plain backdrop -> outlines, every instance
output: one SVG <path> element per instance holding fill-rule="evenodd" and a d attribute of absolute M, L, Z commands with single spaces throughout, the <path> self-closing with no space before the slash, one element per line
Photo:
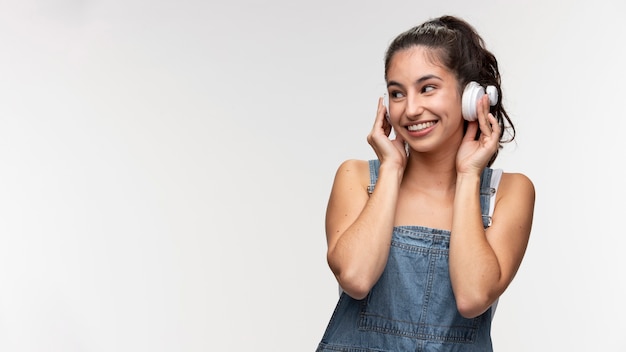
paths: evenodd
<path fill-rule="evenodd" d="M 337 301 L 337 286 L 325 260 L 324 212 L 334 174 L 343 159 L 375 157 L 365 139 L 374 119 L 378 98 L 384 90 L 383 55 L 393 36 L 427 19 L 445 14 L 458 15 L 473 24 L 500 60 L 505 104 L 518 130 L 516 142 L 507 145 L 494 166 L 527 174 L 535 183 L 537 196 L 534 223 L 528 250 L 516 279 L 502 297 L 494 321 L 493 340 L 496 351 L 624 351 L 625 308 L 624 151 L 625 13 L 621 1 L 398 1 L 176 0 L 0 0 L 0 351 L 152 351 L 314 351 Z"/>

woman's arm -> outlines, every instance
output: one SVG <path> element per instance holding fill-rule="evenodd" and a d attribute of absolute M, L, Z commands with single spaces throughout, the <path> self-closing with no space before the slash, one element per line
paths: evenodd
<path fill-rule="evenodd" d="M 381 162 L 375 190 L 370 196 L 367 190 L 370 180 L 368 161 L 350 160 L 342 163 L 336 174 L 327 209 L 326 220 L 326 230 L 328 247 L 327 260 L 339 284 L 347 294 L 356 299 L 362 299 L 367 295 L 382 273 L 386 264 L 390 246 L 399 189 L 407 159 L 403 140 L 397 138 L 393 140 L 388 139 L 392 127 L 385 118 L 386 110 L 380 98 L 378 102 L 378 108 L 373 128 L 366 138 Z"/>
<path fill-rule="evenodd" d="M 522 174 L 503 174 L 496 197 L 496 203 L 491 225 L 486 231 L 483 227 L 480 203 L 480 176 L 486 164 L 498 147 L 502 131 L 493 115 L 489 113 L 488 99 L 485 95 L 479 104 L 478 113 L 478 122 L 469 122 L 465 136 L 457 154 L 457 175 L 449 256 L 450 276 L 459 312 L 466 317 L 475 317 L 486 311 L 508 286 L 518 270 L 526 249 L 530 234 L 534 210 L 535 192 L 532 182 Z M 480 127 L 480 135 L 479 139 L 473 138 Z"/>
<path fill-rule="evenodd" d="M 327 260 L 339 284 L 346 293 L 356 299 L 362 299 L 367 295 L 382 273 L 386 264 L 390 246 L 399 186 L 402 176 L 402 171 L 381 165 L 378 179 L 374 192 L 369 196 L 367 190 L 369 183 L 369 166 L 367 161 L 349 160 L 341 165 L 337 171 L 327 209 L 326 220 L 326 230 L 328 247 Z"/>
<path fill-rule="evenodd" d="M 522 174 L 505 174 L 502 177 L 497 195 L 496 203 L 491 225 L 487 230 L 483 229 L 479 197 L 480 177 L 463 175 L 457 179 L 457 192 L 455 198 L 452 231 L 450 246 L 450 274 L 459 312 L 466 317 L 475 317 L 485 312 L 505 290 L 513 279 L 522 261 L 530 235 L 534 209 L 535 191 L 532 182 Z"/>

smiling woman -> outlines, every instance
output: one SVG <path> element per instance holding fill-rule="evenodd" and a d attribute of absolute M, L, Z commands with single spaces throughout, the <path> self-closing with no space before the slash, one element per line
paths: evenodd
<path fill-rule="evenodd" d="M 558 1 L 491 2 L 484 7 L 465 0 L 380 2 L 356 0 L 339 1 L 59 0 L 2 0 L 0 10 L 0 351 L 63 351 L 170 352 L 315 350 L 337 304 L 337 282 L 326 262 L 327 243 L 323 227 L 328 204 L 328 236 L 335 243 L 329 257 L 345 291 L 344 302 L 367 294 L 358 324 L 346 317 L 343 301 L 334 320 L 347 327 L 345 345 L 360 344 L 356 339 L 407 333 L 403 341 L 428 345 L 428 338 L 471 339 L 465 330 L 480 331 L 466 324 L 447 332 L 428 322 L 434 306 L 447 308 L 442 312 L 473 316 L 471 299 L 450 301 L 450 294 L 490 301 L 497 292 L 471 291 L 448 275 L 469 266 L 482 265 L 490 252 L 503 253 L 509 242 L 498 242 L 511 218 L 518 170 L 531 178 L 537 194 L 529 246 L 513 281 L 499 298 L 490 334 L 496 351 L 626 351 L 623 329 L 613 318 L 626 315 L 624 208 L 614 204 L 626 199 L 622 166 L 626 124 L 623 116 L 626 51 L 615 38 L 626 37 L 621 0 L 570 2 L 564 7 Z M 503 147 L 480 184 L 480 213 L 471 217 L 492 226 L 484 233 L 491 249 L 470 231 L 476 225 L 456 216 L 475 210 L 466 206 L 466 177 L 456 177 L 454 194 L 443 188 L 460 169 L 451 160 L 455 145 L 468 145 L 457 133 L 475 128 L 462 118 L 465 82 L 476 82 L 478 97 L 492 85 L 500 96 L 489 110 L 501 125 Z M 386 50 L 398 33 L 450 10 L 474 26 L 498 60 L 502 86 L 493 81 L 493 75 L 458 77 L 454 92 L 441 72 L 456 71 L 442 58 L 443 49 L 424 50 L 407 36 L 409 47 L 389 53 L 394 69 L 383 70 Z M 377 258 L 379 248 L 389 249 L 384 271 L 370 289 L 372 279 L 345 262 Z M 451 266 L 428 273 L 401 263 L 398 254 L 428 253 L 434 264 Z M 410 151 L 405 166 L 390 146 L 381 131 L 394 130 Z M 374 103 L 384 90 L 389 97 L 390 123 L 376 121 Z M 406 292 L 423 282 L 442 292 L 417 303 Z M 361 219 L 345 232 L 332 220 L 353 213 L 356 206 Z M 474 107 L 481 136 L 499 128 Z M 338 350 L 341 331 L 334 324 L 328 330 L 328 343 Z M 329 194 L 338 165 L 353 157 L 338 174 L 330 205 Z M 431 244 L 415 244 L 415 231 L 433 228 L 432 234 L 416 235 Z M 515 139 L 509 144 L 513 130 L 498 108 L 504 106 L 515 127 Z M 407 311 L 407 325 L 396 323 L 403 318 L 380 309 Z M 506 271 L 508 256 L 499 255 L 495 268 Z M 387 248 L 366 244 L 389 236 Z M 445 91 L 453 105 L 435 104 Z M 349 236 L 363 231 L 350 253 Z M 400 58 L 412 51 L 414 60 L 400 66 Z M 362 140 L 378 124 L 371 136 L 375 149 Z M 368 236 L 385 220 L 393 224 Z M 446 33 L 436 22 L 430 28 Z M 353 198 L 344 195 L 353 186 Z"/>
<path fill-rule="evenodd" d="M 498 299 L 512 281 L 522 261 L 531 231 L 535 196 L 533 184 L 526 176 L 490 168 L 503 142 L 512 141 L 515 135 L 512 123 L 497 97 L 501 91 L 497 61 L 471 26 L 460 18 L 445 16 L 424 23 L 401 34 L 390 44 L 385 60 L 388 106 L 380 99 L 373 128 L 367 138 L 378 157 L 374 160 L 349 160 L 342 163 L 336 174 L 327 210 L 326 225 L 328 262 L 342 290 L 338 303 L 317 351 L 334 351 L 354 348 L 365 351 L 492 351 L 491 324 Z M 510 138 L 503 137 L 504 128 L 511 128 Z M 486 94 L 483 85 L 487 85 L 492 99 Z M 393 127 L 396 137 L 388 138 Z"/>

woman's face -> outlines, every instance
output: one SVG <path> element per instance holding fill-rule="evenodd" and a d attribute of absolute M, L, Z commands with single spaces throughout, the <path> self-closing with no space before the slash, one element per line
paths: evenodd
<path fill-rule="evenodd" d="M 436 151 L 443 146 L 458 147 L 463 135 L 463 120 L 461 112 L 461 100 L 456 75 L 439 63 L 437 57 L 437 52 L 422 46 L 415 46 L 395 53 L 390 63 L 387 73 L 387 83 L 389 98 L 390 120 L 396 134 L 400 135 L 414 150 L 422 152 Z"/>

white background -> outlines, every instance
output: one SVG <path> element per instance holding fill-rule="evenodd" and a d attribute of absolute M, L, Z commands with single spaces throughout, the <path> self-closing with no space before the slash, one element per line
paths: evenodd
<path fill-rule="evenodd" d="M 324 211 L 335 170 L 343 159 L 374 157 L 365 139 L 373 121 L 378 97 L 383 93 L 383 54 L 396 34 L 432 17 L 447 14 L 462 16 L 476 27 L 500 62 L 505 103 L 518 129 L 518 140 L 505 148 L 495 166 L 527 174 L 535 183 L 537 195 L 535 221 L 527 254 L 516 279 L 501 298 L 492 331 L 496 351 L 624 351 L 625 241 L 624 101 L 626 76 L 624 12 L 619 0 L 584 2 L 534 0 L 518 3 L 500 1 L 319 1 L 81 0 L 0 0 L 0 351 L 312 351 L 322 335 L 337 299 L 337 287 L 325 260 Z"/>

